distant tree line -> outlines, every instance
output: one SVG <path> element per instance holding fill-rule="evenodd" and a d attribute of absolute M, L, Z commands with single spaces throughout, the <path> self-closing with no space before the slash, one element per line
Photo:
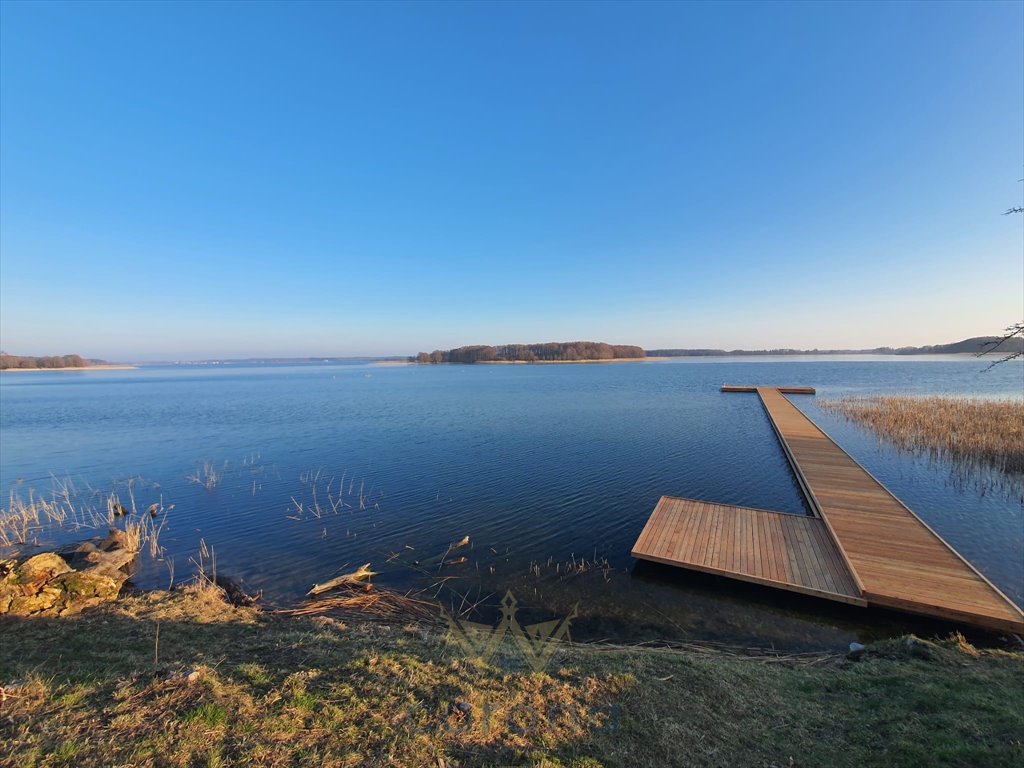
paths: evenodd
<path fill-rule="evenodd" d="M 444 363 L 471 363 L 504 361 L 511 362 L 567 362 L 589 360 L 608 360 L 624 358 L 642 358 L 646 355 L 641 347 L 629 345 L 613 345 L 599 342 L 578 341 L 574 342 L 555 342 L 536 344 L 479 345 L 465 346 L 445 351 L 422 352 L 409 359 L 414 362 L 429 364 Z"/>
<path fill-rule="evenodd" d="M 87 361 L 78 355 L 48 356 L 36 357 L 11 355 L 4 353 L 0 353 L 0 370 L 9 369 L 20 369 L 43 368 L 47 369 L 77 367 L 84 367 L 88 365 Z"/>
<path fill-rule="evenodd" d="M 691 349 L 654 349 L 646 351 L 646 355 L 652 357 L 674 357 L 689 356 L 700 357 L 733 356 L 824 355 L 855 354 L 904 355 L 933 354 L 951 354 L 964 353 L 985 354 L 998 347 L 1003 353 L 1020 355 L 1024 348 L 1024 323 L 1019 326 L 1008 328 L 1005 337 L 976 337 L 946 344 L 912 347 L 879 347 L 867 349 L 800 349 L 784 348 L 757 350 Z"/>

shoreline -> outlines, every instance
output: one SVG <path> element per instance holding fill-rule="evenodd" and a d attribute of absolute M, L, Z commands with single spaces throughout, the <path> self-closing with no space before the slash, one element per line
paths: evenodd
<path fill-rule="evenodd" d="M 8 368 L 0 370 L 0 373 L 25 372 L 56 372 L 79 371 L 110 370 L 134 370 L 139 367 L 135 365 L 124 365 L 110 364 L 108 365 L 80 366 L 74 367 L 46 368 Z"/>

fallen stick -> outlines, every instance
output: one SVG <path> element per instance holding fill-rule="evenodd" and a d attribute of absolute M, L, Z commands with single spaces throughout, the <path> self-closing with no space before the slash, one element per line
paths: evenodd
<path fill-rule="evenodd" d="M 370 571 L 370 563 L 367 563 L 355 571 L 335 578 L 321 584 L 314 584 L 306 596 L 313 596 L 321 594 L 343 586 L 353 586 L 367 580 L 378 573 Z"/>
<path fill-rule="evenodd" d="M 415 564 L 427 567 L 432 567 L 435 565 L 440 565 L 444 563 L 449 554 L 456 550 L 469 545 L 471 541 L 468 535 L 457 542 L 450 544 L 445 551 L 440 555 L 420 561 L 414 561 Z"/>

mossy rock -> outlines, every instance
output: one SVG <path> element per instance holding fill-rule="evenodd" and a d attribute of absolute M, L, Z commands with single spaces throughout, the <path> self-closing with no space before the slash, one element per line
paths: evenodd
<path fill-rule="evenodd" d="M 69 601 L 76 601 L 80 599 L 99 598 L 107 600 L 112 600 L 116 598 L 121 588 L 121 583 L 105 574 L 89 571 L 72 571 L 61 575 L 54 579 L 53 584 L 65 593 Z"/>
<path fill-rule="evenodd" d="M 62 602 L 64 593 L 59 588 L 46 585 L 36 593 L 28 595 L 24 594 L 14 595 L 9 605 L 8 611 L 11 615 L 20 616 L 27 616 L 46 613 L 51 611 Z"/>
<path fill-rule="evenodd" d="M 83 571 L 72 570 L 62 558 L 51 552 L 32 557 L 6 574 L 0 582 L 0 615 L 5 614 L 20 616 L 41 616 L 64 615 L 77 612 L 84 608 L 115 600 L 126 577 L 123 572 L 113 569 L 104 569 L 99 566 Z"/>
<path fill-rule="evenodd" d="M 54 578 L 70 571 L 69 565 L 60 557 L 52 553 L 44 553 L 33 557 L 7 571 L 0 581 L 0 614 L 27 615 L 48 609 L 57 602 L 63 590 L 56 588 L 50 589 L 47 584 Z"/>
<path fill-rule="evenodd" d="M 43 553 L 34 556 L 19 565 L 11 572 L 16 582 L 24 588 L 30 588 L 34 586 L 40 587 L 56 576 L 69 572 L 71 569 L 65 560 L 55 553 Z M 9 579 L 11 574 L 7 574 Z"/>

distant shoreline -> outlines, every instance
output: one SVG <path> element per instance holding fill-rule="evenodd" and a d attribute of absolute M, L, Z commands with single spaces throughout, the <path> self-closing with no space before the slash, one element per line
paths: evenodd
<path fill-rule="evenodd" d="M 12 368 L 0 369 L 0 373 L 25 372 L 50 372 L 73 371 L 112 370 L 130 370 L 137 369 L 139 366 L 129 365 L 102 364 L 102 365 L 67 367 L 41 368 Z"/>

